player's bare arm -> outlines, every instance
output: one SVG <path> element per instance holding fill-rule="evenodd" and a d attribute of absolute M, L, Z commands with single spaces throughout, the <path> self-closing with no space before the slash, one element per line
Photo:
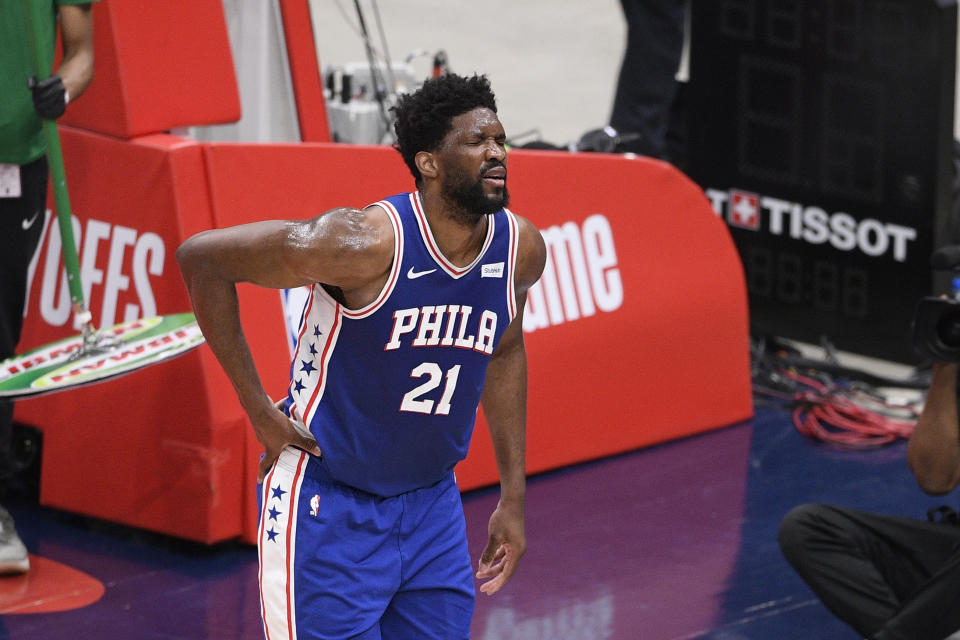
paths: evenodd
<path fill-rule="evenodd" d="M 500 480 L 501 498 L 488 524 L 489 540 L 480 558 L 477 578 L 488 581 L 479 587 L 482 592 L 491 595 L 500 589 L 514 573 L 526 548 L 524 513 L 526 482 L 525 459 L 525 428 L 527 385 L 527 363 L 523 339 L 522 322 L 527 290 L 539 279 L 545 263 L 546 249 L 540 232 L 525 219 L 519 217 L 519 243 L 515 285 L 518 313 L 505 332 L 489 363 L 482 402 L 493 444 Z"/>
<path fill-rule="evenodd" d="M 939 495 L 949 492 L 960 482 L 960 427 L 958 423 L 957 398 L 957 383 L 958 367 L 956 363 L 938 363 L 933 364 L 933 373 L 924 408 L 908 443 L 907 454 L 908 463 L 921 489 L 930 494 Z"/>
<path fill-rule="evenodd" d="M 208 344 L 230 379 L 265 451 L 260 467 L 259 480 L 288 443 L 319 455 L 315 441 L 299 434 L 288 419 L 267 396 L 256 370 L 240 321 L 235 283 L 244 282 L 272 288 L 289 288 L 321 282 L 339 289 L 349 306 L 365 304 L 382 287 L 392 262 L 394 241 L 392 228 L 385 213 L 376 206 L 362 211 L 344 208 L 332 210 L 307 221 L 266 221 L 202 232 L 188 239 L 177 251 L 177 257 L 198 323 Z"/>

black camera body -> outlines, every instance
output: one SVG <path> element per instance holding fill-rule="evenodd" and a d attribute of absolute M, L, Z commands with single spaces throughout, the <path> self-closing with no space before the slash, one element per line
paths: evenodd
<path fill-rule="evenodd" d="M 914 349 L 920 354 L 936 361 L 951 362 L 960 362 L 960 301 L 952 299 L 931 296 L 922 298 L 915 313 L 913 343 Z"/>
<path fill-rule="evenodd" d="M 960 362 L 960 299 L 960 295 L 955 294 L 953 298 L 928 296 L 921 299 L 917 307 L 913 324 L 913 347 L 918 354 L 937 361 L 946 362 Z M 953 288 L 956 293 L 960 285 L 960 244 L 942 247 L 933 252 L 930 258 L 931 267 L 936 271 L 953 272 Z"/>

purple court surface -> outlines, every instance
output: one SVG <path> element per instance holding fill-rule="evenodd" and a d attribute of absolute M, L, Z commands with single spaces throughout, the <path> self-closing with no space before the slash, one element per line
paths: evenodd
<path fill-rule="evenodd" d="M 797 503 L 819 501 L 920 517 L 931 507 L 953 500 L 929 497 L 920 492 L 906 468 L 904 441 L 870 451 L 843 450 L 805 438 L 792 426 L 789 413 L 778 407 L 758 407 L 754 420 L 690 438 L 538 476 L 530 479 L 527 513 L 528 551 L 516 576 L 501 592 L 491 597 L 479 593 L 473 627 L 474 640 L 674 640 L 702 638 L 721 640 L 855 640 L 859 636 L 834 619 L 784 561 L 775 539 L 780 518 Z M 261 639 L 255 549 L 241 544 L 197 545 L 37 506 L 34 500 L 13 496 L 6 502 L 31 553 L 90 575 L 104 585 L 104 595 L 90 605 L 59 612 L 7 614 L 0 616 L 0 637 L 18 640 L 139 639 Z M 481 490 L 464 495 L 471 550 L 476 559 L 484 543 L 487 517 L 497 501 L 497 491 Z"/>

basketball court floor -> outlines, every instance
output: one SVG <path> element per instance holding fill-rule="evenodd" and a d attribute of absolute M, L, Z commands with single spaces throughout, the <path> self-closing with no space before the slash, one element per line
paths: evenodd
<path fill-rule="evenodd" d="M 527 513 L 528 551 L 514 579 L 494 597 L 479 594 L 473 628 L 475 640 L 677 640 L 694 638 L 768 640 L 846 640 L 860 637 L 833 618 L 783 560 L 775 539 L 779 521 L 795 504 L 822 501 L 922 518 L 928 508 L 953 499 L 928 497 L 917 489 L 904 461 L 904 441 L 869 451 L 845 450 L 807 439 L 796 430 L 783 406 L 757 406 L 753 420 L 690 438 L 538 476 L 530 479 Z M 255 548 L 235 543 L 206 547 L 44 508 L 24 497 L 7 503 L 34 558 L 34 571 L 26 576 L 0 580 L 0 637 L 16 640 L 139 639 L 261 639 Z M 485 540 L 486 521 L 497 500 L 497 491 L 486 489 L 464 495 L 472 556 L 476 559 Z"/>

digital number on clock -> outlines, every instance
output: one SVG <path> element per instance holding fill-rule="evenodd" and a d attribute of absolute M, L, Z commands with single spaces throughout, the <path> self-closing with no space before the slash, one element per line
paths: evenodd
<path fill-rule="evenodd" d="M 758 298 L 769 299 L 783 305 L 810 306 L 817 311 L 839 313 L 849 318 L 867 318 L 869 309 L 869 275 L 867 269 L 851 266 L 842 266 L 828 261 L 806 258 L 798 254 L 771 250 L 764 247 L 754 246 L 746 249 L 745 269 L 749 295 Z"/>

